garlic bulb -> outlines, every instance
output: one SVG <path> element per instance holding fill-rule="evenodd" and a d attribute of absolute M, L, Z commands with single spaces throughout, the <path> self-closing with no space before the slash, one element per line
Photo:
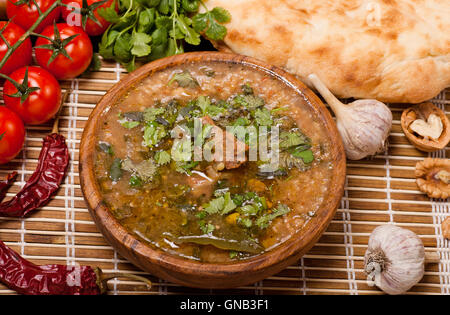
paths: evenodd
<path fill-rule="evenodd" d="M 354 160 L 358 160 L 370 155 L 374 155 L 385 150 L 386 141 L 392 126 L 392 114 L 389 108 L 383 103 L 373 99 L 359 100 L 355 101 L 349 104 L 344 104 L 337 99 L 314 73 L 308 76 L 311 83 L 323 97 L 335 113 L 337 120 L 337 126 L 343 141 L 346 153 L 348 159 Z"/>
<path fill-rule="evenodd" d="M 385 292 L 392 295 L 404 293 L 420 281 L 423 277 L 425 260 L 432 262 L 440 261 L 436 254 L 426 254 L 422 241 L 414 232 L 392 225 L 385 225 L 375 228 L 370 237 L 367 250 L 365 254 L 365 271 L 368 276 L 368 281 L 373 281 L 375 285 Z"/>

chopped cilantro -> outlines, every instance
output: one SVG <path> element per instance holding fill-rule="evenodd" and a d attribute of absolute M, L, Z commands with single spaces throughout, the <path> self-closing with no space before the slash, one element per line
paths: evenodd
<path fill-rule="evenodd" d="M 238 252 L 234 251 L 230 251 L 229 254 L 230 259 L 233 259 L 238 257 Z"/>
<path fill-rule="evenodd" d="M 192 149 L 191 140 L 188 138 L 184 139 L 180 139 L 175 141 L 172 147 L 171 153 L 172 155 L 173 160 L 179 162 L 186 162 L 191 160 L 192 154 Z"/>
<path fill-rule="evenodd" d="M 226 192 L 224 196 L 224 204 L 223 208 L 221 212 L 222 215 L 227 214 L 234 210 L 237 206 L 236 205 L 232 200 L 230 192 Z"/>
<path fill-rule="evenodd" d="M 174 82 L 176 81 L 180 87 L 187 88 L 195 88 L 199 86 L 199 84 L 196 79 L 194 79 L 188 71 L 184 71 L 180 73 L 175 73 L 170 80 L 168 84 L 169 86 Z"/>
<path fill-rule="evenodd" d="M 193 17 L 192 21 L 192 25 L 195 31 L 199 33 L 204 32 L 207 38 L 211 40 L 221 40 L 227 35 L 227 30 L 224 26 L 218 23 L 225 23 L 229 22 L 231 18 L 230 14 L 227 10 L 217 7 L 204 13 L 199 13 Z"/>
<path fill-rule="evenodd" d="M 199 96 L 197 100 L 196 104 L 200 109 L 202 113 L 202 116 L 209 116 L 212 118 L 216 118 L 225 112 L 227 110 L 223 107 L 211 104 L 211 101 L 209 97 L 205 96 Z"/>
<path fill-rule="evenodd" d="M 122 160 L 119 158 L 115 158 L 112 163 L 109 172 L 109 176 L 111 180 L 115 182 L 119 180 L 122 176 L 123 172 L 122 171 Z"/>
<path fill-rule="evenodd" d="M 164 151 L 159 151 L 157 152 L 156 152 L 154 157 L 156 162 L 160 165 L 164 165 L 170 162 L 171 158 L 170 154 L 168 152 Z"/>
<path fill-rule="evenodd" d="M 204 219 L 207 215 L 208 214 L 204 211 L 201 211 L 197 213 L 196 216 L 196 217 L 200 219 Z"/>
<path fill-rule="evenodd" d="M 281 132 L 280 135 L 280 148 L 283 149 L 287 149 L 291 147 L 306 144 L 309 142 L 307 137 L 303 135 L 303 134 L 296 130 L 295 131 L 285 132 Z"/>
<path fill-rule="evenodd" d="M 106 153 L 111 156 L 115 155 L 112 147 L 109 143 L 103 141 L 99 141 L 98 146 L 98 147 L 102 152 Z"/>
<path fill-rule="evenodd" d="M 247 83 L 243 85 L 242 84 L 241 88 L 244 94 L 247 95 L 254 94 L 253 88 L 251 87 L 249 83 Z"/>
<path fill-rule="evenodd" d="M 185 173 L 189 175 L 191 174 L 191 170 L 196 167 L 199 163 L 200 162 L 196 162 L 192 161 L 190 162 L 185 162 L 187 163 L 179 162 L 178 163 L 177 161 L 175 170 L 180 173 Z"/>
<path fill-rule="evenodd" d="M 238 207 L 238 212 L 239 212 L 245 215 L 252 216 L 257 215 L 259 211 L 260 210 L 258 206 L 254 204 L 248 204 L 243 206 L 242 205 L 239 209 Z"/>
<path fill-rule="evenodd" d="M 132 129 L 140 125 L 140 122 L 136 121 L 132 121 L 124 120 L 126 121 L 121 121 L 120 123 L 123 127 L 128 129 Z"/>
<path fill-rule="evenodd" d="M 156 117 L 165 113 L 165 109 L 161 107 L 150 107 L 152 108 L 146 108 L 143 114 L 143 119 L 148 122 L 153 122 L 156 118 Z"/>
<path fill-rule="evenodd" d="M 274 123 L 273 122 L 270 111 L 267 109 L 263 107 L 264 108 L 259 108 L 255 110 L 254 116 L 257 124 L 261 126 L 270 126 Z"/>
<path fill-rule="evenodd" d="M 256 224 L 260 229 L 264 229 L 268 227 L 272 220 L 278 217 L 288 213 L 290 212 L 290 208 L 286 205 L 282 204 L 279 204 L 277 208 L 274 209 L 272 213 L 267 213 L 261 216 L 256 220 Z"/>
<path fill-rule="evenodd" d="M 292 150 L 290 150 L 291 155 L 297 158 L 301 158 L 302 159 L 304 163 L 308 164 L 314 161 L 314 156 L 312 151 L 306 147 L 306 149 L 305 150 L 305 146 L 299 146 L 297 147 L 296 147 Z"/>
<path fill-rule="evenodd" d="M 165 128 L 161 124 L 154 122 L 150 122 L 152 123 L 147 124 L 144 129 L 144 145 L 151 147 L 155 146 L 164 138 L 168 135 L 168 134 Z"/>
<path fill-rule="evenodd" d="M 237 96 L 233 98 L 232 102 L 234 107 L 237 108 L 242 107 L 245 109 L 255 109 L 264 105 L 265 103 L 264 99 L 258 96 L 252 94 L 250 95 L 237 95 Z"/>
<path fill-rule="evenodd" d="M 225 198 L 222 196 L 211 200 L 210 201 L 209 203 L 205 205 L 205 209 L 204 210 L 209 214 L 213 214 L 218 213 L 224 209 L 225 203 Z"/>
<path fill-rule="evenodd" d="M 142 179 L 138 176 L 134 175 L 133 177 L 132 175 L 129 181 L 129 185 L 132 187 L 137 188 L 142 186 L 143 184 L 143 183 Z"/>
<path fill-rule="evenodd" d="M 198 222 L 200 223 L 199 224 L 200 228 L 203 233 L 208 234 L 212 233 L 215 229 L 214 225 L 213 225 L 202 220 Z"/>
<path fill-rule="evenodd" d="M 134 175 L 138 176 L 142 180 L 145 182 L 150 181 L 152 180 L 157 171 L 157 167 L 154 162 L 153 159 L 145 160 L 137 164 L 132 161 L 129 159 L 125 159 L 122 163 L 122 169 L 131 173 Z"/>
<path fill-rule="evenodd" d="M 246 228 L 249 228 L 253 226 L 253 221 L 249 218 L 241 218 L 239 217 L 237 221 L 238 223 Z"/>
<path fill-rule="evenodd" d="M 246 126 L 250 125 L 250 120 L 248 118 L 244 117 L 241 117 L 237 118 L 233 123 L 233 125 L 234 127 L 239 126 Z"/>

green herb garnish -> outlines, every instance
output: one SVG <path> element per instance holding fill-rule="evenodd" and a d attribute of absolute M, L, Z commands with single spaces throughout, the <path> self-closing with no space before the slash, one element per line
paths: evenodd
<path fill-rule="evenodd" d="M 171 157 L 169 153 L 165 151 L 159 151 L 155 153 L 155 157 L 154 157 L 156 162 L 160 165 L 164 165 L 169 163 L 171 159 Z"/>
<path fill-rule="evenodd" d="M 229 254 L 230 259 L 233 259 L 238 257 L 238 252 L 234 251 L 230 251 Z"/>
<path fill-rule="evenodd" d="M 280 135 L 280 148 L 283 149 L 287 149 L 292 147 L 295 146 L 301 145 L 308 144 L 308 138 L 298 131 L 294 130 L 294 131 L 285 132 L 281 132 Z"/>
<path fill-rule="evenodd" d="M 203 233 L 208 234 L 212 233 L 215 229 L 214 225 L 213 225 L 202 220 L 200 220 L 199 223 L 200 228 Z"/>
<path fill-rule="evenodd" d="M 263 107 L 264 108 L 259 108 L 255 111 L 254 115 L 256 123 L 260 126 L 271 126 L 273 123 L 272 117 L 270 111 L 267 109 Z"/>
<path fill-rule="evenodd" d="M 219 213 L 223 215 L 227 214 L 234 210 L 237 207 L 232 198 L 231 197 L 231 193 L 227 192 L 226 193 L 214 199 L 210 200 L 210 202 L 204 205 L 204 211 L 208 214 L 214 214 Z"/>
<path fill-rule="evenodd" d="M 152 123 L 147 124 L 144 129 L 144 144 L 149 147 L 153 147 L 157 145 L 163 139 L 168 135 L 168 133 L 164 127 L 160 124 L 155 122 L 150 122 Z"/>
<path fill-rule="evenodd" d="M 99 141 L 98 146 L 98 147 L 102 152 L 106 153 L 111 156 L 115 155 L 112 147 L 109 143 L 103 141 Z"/>
<path fill-rule="evenodd" d="M 169 87 L 173 82 L 177 82 L 180 87 L 187 88 L 195 88 L 199 86 L 199 84 L 196 79 L 194 79 L 188 71 L 182 71 L 184 72 L 174 74 L 168 83 Z"/>
<path fill-rule="evenodd" d="M 143 183 L 142 179 L 138 176 L 134 175 L 133 177 L 132 175 L 129 181 L 129 185 L 132 187 L 137 188 L 142 186 L 143 184 Z"/>
<path fill-rule="evenodd" d="M 265 102 L 264 99 L 258 96 L 252 95 L 254 94 L 247 95 L 243 94 L 245 95 L 239 95 L 233 98 L 232 102 L 234 107 L 237 108 L 244 107 L 242 108 L 247 109 L 249 110 L 264 106 Z"/>
<path fill-rule="evenodd" d="M 272 213 L 268 213 L 263 215 L 256 220 L 256 224 L 260 229 L 264 229 L 268 227 L 273 219 L 288 213 L 290 212 L 290 208 L 286 205 L 282 204 L 279 204 L 277 208 L 274 209 Z"/>
<path fill-rule="evenodd" d="M 124 170 L 129 172 L 133 174 L 133 176 L 138 176 L 142 181 L 147 182 L 152 180 L 158 169 L 156 164 L 155 163 L 152 159 L 146 160 L 143 161 L 139 163 L 135 163 L 129 159 L 126 159 L 122 161 L 121 168 Z"/>
<path fill-rule="evenodd" d="M 146 122 L 150 123 L 154 121 L 157 117 L 164 114 L 165 113 L 165 109 L 162 107 L 152 107 L 145 109 L 145 111 L 143 113 L 143 118 Z"/>
<path fill-rule="evenodd" d="M 204 33 L 210 40 L 223 40 L 227 32 L 226 27 L 220 24 L 229 22 L 231 17 L 226 9 L 218 8 L 208 10 L 201 0 L 118 0 L 119 6 L 119 14 L 115 11 L 113 6 L 98 9 L 99 15 L 113 24 L 105 31 L 99 44 L 99 53 L 106 59 L 113 59 L 125 65 L 129 71 L 135 70 L 135 62 L 139 59 L 149 61 L 184 52 L 183 44 L 200 45 L 200 33 Z M 200 3 L 205 8 L 206 12 L 198 13 Z"/>
<path fill-rule="evenodd" d="M 117 182 L 121 178 L 123 173 L 122 170 L 122 160 L 119 158 L 115 158 L 112 163 L 110 168 L 109 175 L 110 179 L 115 182 Z"/>
<path fill-rule="evenodd" d="M 123 127 L 128 129 L 132 129 L 140 125 L 140 122 L 136 121 L 128 121 L 126 120 L 119 123 L 123 126 Z"/>

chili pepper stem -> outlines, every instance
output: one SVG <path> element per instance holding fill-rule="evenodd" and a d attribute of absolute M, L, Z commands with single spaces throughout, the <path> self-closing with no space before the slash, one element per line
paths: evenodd
<path fill-rule="evenodd" d="M 71 92 L 70 90 L 66 90 L 61 99 L 60 107 L 56 115 L 55 114 L 55 118 L 52 129 L 52 133 L 58 133 L 58 129 L 60 113 L 61 113 L 64 105 L 64 103 L 67 97 L 70 93 Z"/>
<path fill-rule="evenodd" d="M 101 269 L 97 267 L 95 270 L 95 272 L 97 276 L 97 285 L 99 286 L 101 294 L 103 294 L 107 292 L 107 283 L 110 279 L 117 278 L 127 278 L 143 282 L 144 283 L 150 288 L 152 287 L 152 282 L 148 279 L 144 277 L 133 274 L 124 273 L 120 272 L 108 273 L 104 273 Z"/>

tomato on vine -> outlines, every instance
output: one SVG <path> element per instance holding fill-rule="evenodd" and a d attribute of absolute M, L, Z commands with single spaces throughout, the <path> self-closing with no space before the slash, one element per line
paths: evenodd
<path fill-rule="evenodd" d="M 34 24 L 41 14 L 48 10 L 55 0 L 6 0 L 7 5 L 6 8 L 8 18 L 18 25 L 27 30 Z M 39 25 L 34 31 L 38 33 L 43 30 L 46 26 L 51 24 L 59 19 L 60 13 L 60 8 L 59 6 L 50 12 L 50 13 Z"/>
<path fill-rule="evenodd" d="M 88 35 L 79 26 L 71 26 L 65 23 L 56 24 L 46 27 L 37 39 L 35 49 L 36 59 L 39 65 L 49 71 L 58 79 L 67 79 L 74 78 L 81 74 L 89 67 L 93 54 L 93 47 Z"/>
<path fill-rule="evenodd" d="M 22 121 L 19 116 L 12 111 L 5 107 L 0 106 L 0 164 L 6 163 L 13 159 L 21 150 L 25 140 L 25 130 L 24 125 Z"/>
<path fill-rule="evenodd" d="M 31 66 L 18 69 L 10 75 L 10 80 L 5 81 L 3 90 L 5 106 L 16 113 L 22 119 L 25 124 L 35 125 L 43 123 L 54 117 L 60 107 L 61 97 L 61 89 L 57 80 L 47 71 L 39 67 Z"/>
<path fill-rule="evenodd" d="M 76 23 L 80 23 L 82 27 L 89 36 L 97 36 L 103 34 L 111 23 L 107 21 L 101 16 L 99 15 L 98 10 L 105 8 L 109 8 L 114 5 L 114 11 L 118 12 L 117 0 L 63 0 L 62 15 L 63 19 L 69 24 Z M 77 14 L 75 9 L 79 10 Z"/>
<path fill-rule="evenodd" d="M 6 62 L 4 66 L 0 69 L 0 72 L 4 74 L 8 74 L 20 67 L 31 64 L 32 58 L 32 46 L 31 42 L 28 37 L 15 51 L 13 51 L 9 58 Z M 11 46 L 15 44 L 25 32 L 21 27 L 11 22 L 0 21 L 0 60 L 2 60 L 7 52 L 9 46 Z"/>

